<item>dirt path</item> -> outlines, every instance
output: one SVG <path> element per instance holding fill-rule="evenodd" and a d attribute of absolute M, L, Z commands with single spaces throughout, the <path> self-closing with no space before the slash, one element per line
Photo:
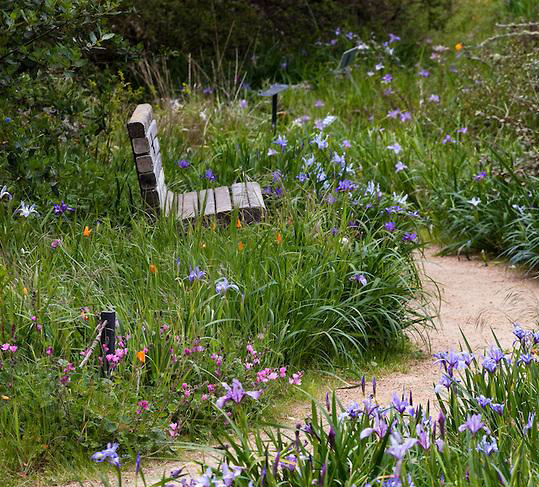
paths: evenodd
<path fill-rule="evenodd" d="M 442 295 L 436 330 L 429 331 L 428 341 L 418 336 L 413 337 L 425 354 L 426 358 L 408 362 L 406 373 L 397 373 L 378 378 L 377 399 L 383 405 L 390 401 L 392 392 L 412 389 L 415 402 L 435 401 L 433 386 L 439 379 L 439 368 L 433 364 L 432 353 L 453 349 L 458 350 L 462 341 L 461 328 L 474 352 L 480 351 L 494 342 L 492 330 L 503 347 L 510 347 L 513 341 L 512 323 L 518 321 L 527 327 L 533 324 L 539 314 L 539 281 L 523 277 L 518 271 L 507 267 L 505 263 L 489 262 L 487 266 L 480 260 L 452 257 L 439 257 L 435 255 L 437 249 L 428 249 L 422 261 L 425 287 L 434 291 L 437 287 Z M 212 460 L 199 453 L 184 456 L 180 462 L 155 463 L 144 471 L 148 485 L 159 480 L 164 471 L 168 474 L 171 470 L 190 460 Z M 310 413 L 308 407 L 303 404 L 289 410 L 288 420 L 292 422 L 300 421 Z M 337 391 L 338 398 L 345 404 L 353 400 L 359 401 L 363 399 L 359 389 Z M 133 472 L 126 473 L 124 486 L 134 486 Z M 193 474 L 197 472 L 196 464 L 187 464 L 187 470 Z M 80 487 L 79 483 L 64 487 Z"/>

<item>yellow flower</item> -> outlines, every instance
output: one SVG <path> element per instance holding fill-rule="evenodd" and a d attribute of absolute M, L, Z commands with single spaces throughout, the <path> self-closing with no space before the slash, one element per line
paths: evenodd
<path fill-rule="evenodd" d="M 83 236 L 85 237 L 89 237 L 92 231 L 88 226 L 85 226 L 84 230 L 83 231 Z"/>
<path fill-rule="evenodd" d="M 212 222 L 211 226 L 211 230 L 214 230 L 215 231 L 217 227 L 217 224 L 214 222 Z"/>
<path fill-rule="evenodd" d="M 145 352 L 144 350 L 140 350 L 142 351 L 137 352 L 137 358 L 140 362 L 145 363 Z"/>
<path fill-rule="evenodd" d="M 29 291 L 28 292 L 28 288 L 24 287 L 23 289 L 23 293 L 25 296 L 28 295 Z"/>
<path fill-rule="evenodd" d="M 155 274 L 156 272 L 157 274 L 157 268 L 153 263 L 151 264 L 150 264 L 149 268 L 150 272 Z"/>
<path fill-rule="evenodd" d="M 11 399 L 9 398 L 11 397 L 4 395 L 1 396 L 2 400 L 3 400 L 7 401 Z"/>
<path fill-rule="evenodd" d="M 236 224 L 236 226 L 239 230 L 242 226 L 242 224 L 239 218 L 238 217 Z"/>
<path fill-rule="evenodd" d="M 455 46 L 456 51 L 458 51 L 462 50 L 464 46 L 463 45 L 463 44 L 459 42 Z"/>

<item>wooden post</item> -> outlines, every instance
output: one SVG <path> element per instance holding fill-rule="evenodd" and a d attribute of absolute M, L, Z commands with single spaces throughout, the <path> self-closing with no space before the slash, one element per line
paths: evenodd
<path fill-rule="evenodd" d="M 108 375 L 110 371 L 109 363 L 106 358 L 106 355 L 115 353 L 115 329 L 116 315 L 114 310 L 109 311 L 105 311 L 101 312 L 100 318 L 100 322 L 105 322 L 103 330 L 101 334 L 101 346 L 104 351 L 103 356 L 103 360 L 102 369 L 105 375 Z M 103 347 L 104 346 L 106 347 L 106 352 Z"/>
<path fill-rule="evenodd" d="M 272 96 L 272 126 L 274 134 L 275 135 L 276 133 L 277 123 L 277 119 L 278 99 L 278 95 L 277 93 Z"/>

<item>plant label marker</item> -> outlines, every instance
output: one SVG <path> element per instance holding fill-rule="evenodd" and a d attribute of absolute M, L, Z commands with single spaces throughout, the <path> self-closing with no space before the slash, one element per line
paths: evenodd
<path fill-rule="evenodd" d="M 260 96 L 272 96 L 272 127 L 275 135 L 276 131 L 277 121 L 278 94 L 284 90 L 288 89 L 288 84 L 273 84 L 266 90 L 258 92 Z"/>
<path fill-rule="evenodd" d="M 345 70 L 350 66 L 355 59 L 358 51 L 359 51 L 359 47 L 355 47 L 348 50 L 343 53 L 340 61 L 336 71 L 341 72 Z"/>
<path fill-rule="evenodd" d="M 110 371 L 108 362 L 106 359 L 106 354 L 114 354 L 115 350 L 115 329 L 116 315 L 114 310 L 110 311 L 105 311 L 101 312 L 100 319 L 100 323 L 106 322 L 101 335 L 101 342 L 102 350 L 105 346 L 106 348 L 104 355 L 102 369 L 105 375 L 108 375 Z"/>

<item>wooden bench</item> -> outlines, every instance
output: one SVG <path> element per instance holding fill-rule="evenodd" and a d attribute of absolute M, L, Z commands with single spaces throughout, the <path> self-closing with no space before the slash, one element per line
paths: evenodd
<path fill-rule="evenodd" d="M 168 190 L 166 185 L 161 153 L 157 132 L 157 124 L 150 104 L 141 104 L 136 107 L 128 123 L 127 128 L 131 143 L 142 197 L 148 209 L 157 214 L 172 215 L 182 220 L 194 219 L 200 216 L 205 217 L 216 217 L 221 221 L 229 221 L 233 211 L 237 210 L 240 217 L 246 222 L 259 221 L 265 211 L 265 207 L 260 186 L 257 182 L 235 183 L 229 188 L 225 186 L 178 194 Z"/>

